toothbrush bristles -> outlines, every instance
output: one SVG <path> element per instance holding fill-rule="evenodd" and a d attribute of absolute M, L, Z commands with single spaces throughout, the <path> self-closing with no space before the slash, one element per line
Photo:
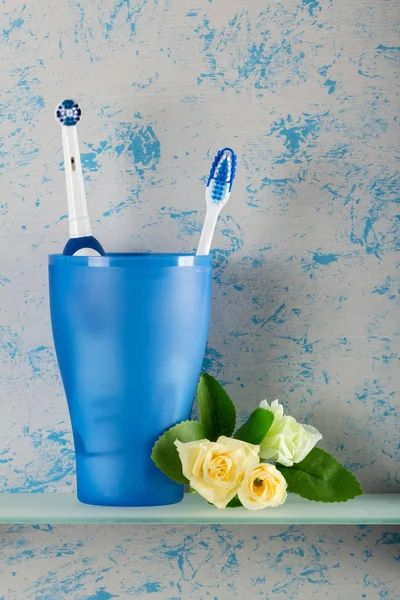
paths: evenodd
<path fill-rule="evenodd" d="M 82 112 L 77 102 L 71 99 L 66 99 L 57 106 L 56 113 L 56 117 L 59 122 L 60 123 L 65 126 L 76 126 L 79 121 L 80 121 Z"/>
<path fill-rule="evenodd" d="M 223 202 L 225 203 L 229 197 L 233 180 L 235 176 L 236 157 L 233 151 L 229 148 L 225 148 L 217 153 L 212 166 L 207 184 L 207 188 L 209 188 L 209 196 L 212 202 L 219 204 Z"/>

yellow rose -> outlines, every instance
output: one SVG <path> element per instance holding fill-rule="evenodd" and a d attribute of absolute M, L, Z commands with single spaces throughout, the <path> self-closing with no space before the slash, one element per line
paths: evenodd
<path fill-rule="evenodd" d="M 242 476 L 241 485 L 238 492 L 239 499 L 245 508 L 252 510 L 262 509 L 268 507 L 275 507 L 284 503 L 287 497 L 287 491 L 286 493 L 287 484 L 284 478 L 274 465 L 262 463 L 252 468 L 249 468 Z"/>
<path fill-rule="evenodd" d="M 239 479 L 243 471 L 259 463 L 258 451 L 260 447 L 231 438 L 220 436 L 216 442 L 211 442 L 206 439 L 193 442 L 183 443 L 177 440 L 175 442 L 181 460 L 183 474 L 190 482 L 191 487 L 210 502 L 219 508 L 225 508 L 237 493 L 240 484 Z"/>

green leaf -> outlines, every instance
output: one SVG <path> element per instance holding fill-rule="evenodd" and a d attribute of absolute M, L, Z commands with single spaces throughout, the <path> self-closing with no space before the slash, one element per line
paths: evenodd
<path fill-rule="evenodd" d="M 180 484 L 188 484 L 189 482 L 182 472 L 182 466 L 178 451 L 174 443 L 176 439 L 182 442 L 189 442 L 199 440 L 205 438 L 205 431 L 203 425 L 196 421 L 184 421 L 169 429 L 158 439 L 153 448 L 151 458 L 159 469 L 172 480 Z"/>
<path fill-rule="evenodd" d="M 303 461 L 290 467 L 285 467 L 277 463 L 275 465 L 287 481 L 289 491 L 297 494 L 306 499 L 322 502 L 344 502 L 357 496 L 363 493 L 360 485 L 355 476 L 332 456 L 324 450 L 318 448 L 314 448 Z"/>
<path fill-rule="evenodd" d="M 235 496 L 227 505 L 226 508 L 236 508 L 241 507 L 243 506 L 241 502 L 238 497 L 239 496 Z"/>
<path fill-rule="evenodd" d="M 273 422 L 274 418 L 273 412 L 262 408 L 256 408 L 250 415 L 247 421 L 238 429 L 234 435 L 234 438 L 253 444 L 258 445 L 263 441 Z"/>
<path fill-rule="evenodd" d="M 220 435 L 230 437 L 234 431 L 236 419 L 236 412 L 235 407 L 229 396 L 216 379 L 207 374 L 203 374 L 200 378 L 197 390 L 197 395 L 200 417 L 205 429 L 206 438 L 215 442 Z"/>

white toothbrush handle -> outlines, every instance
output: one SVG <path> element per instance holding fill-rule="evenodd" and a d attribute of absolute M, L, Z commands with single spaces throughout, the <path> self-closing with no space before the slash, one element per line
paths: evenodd
<path fill-rule="evenodd" d="M 92 235 L 88 214 L 84 186 L 77 132 L 75 126 L 62 126 L 62 135 L 64 159 L 64 164 L 66 179 L 69 219 L 69 230 L 70 238 L 86 237 Z"/>
<path fill-rule="evenodd" d="M 207 204 L 207 210 L 206 215 L 196 255 L 208 255 L 210 251 L 211 244 L 214 232 L 220 209 L 218 206 L 214 207 L 214 206 Z"/>

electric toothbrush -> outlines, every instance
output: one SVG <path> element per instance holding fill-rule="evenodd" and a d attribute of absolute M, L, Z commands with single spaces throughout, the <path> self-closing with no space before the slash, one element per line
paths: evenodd
<path fill-rule="evenodd" d="M 66 99 L 57 106 L 55 114 L 57 121 L 61 124 L 64 160 L 64 165 L 66 180 L 69 220 L 69 239 L 63 251 L 63 255 L 80 255 L 89 256 L 105 254 L 103 247 L 92 234 L 88 213 L 84 186 L 77 131 L 76 127 L 81 118 L 82 111 L 77 103 L 71 99 Z"/>

